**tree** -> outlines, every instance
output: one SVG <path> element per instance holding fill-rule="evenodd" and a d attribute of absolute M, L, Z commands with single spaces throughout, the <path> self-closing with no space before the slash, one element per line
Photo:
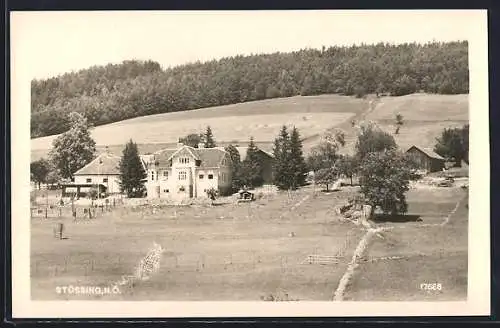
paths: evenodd
<path fill-rule="evenodd" d="M 289 164 L 290 154 L 290 137 L 287 130 L 287 126 L 283 125 L 280 131 L 279 136 L 275 139 L 274 144 L 273 153 L 275 161 L 274 162 L 274 183 L 280 190 L 284 190 L 288 189 L 288 183 L 287 179 L 290 175 L 291 171 Z"/>
<path fill-rule="evenodd" d="M 120 188 L 121 192 L 125 192 L 128 198 L 138 197 L 142 197 L 145 191 L 144 184 L 144 179 L 146 178 L 146 174 L 139 156 L 137 145 L 131 140 L 125 145 L 119 165 L 120 177 Z"/>
<path fill-rule="evenodd" d="M 373 123 L 369 123 L 361 126 L 357 141 L 355 147 L 358 158 L 362 160 L 366 156 L 370 153 L 374 152 L 378 152 L 386 150 L 396 149 L 397 147 L 396 143 L 393 136 L 382 130 L 378 126 Z"/>
<path fill-rule="evenodd" d="M 204 135 L 204 140 L 205 148 L 212 148 L 216 147 L 216 145 L 211 128 L 208 125 L 206 131 Z"/>
<path fill-rule="evenodd" d="M 43 158 L 36 161 L 30 163 L 30 166 L 31 180 L 38 185 L 38 189 L 40 189 L 41 183 L 46 183 L 47 181 L 47 177 L 49 173 L 50 169 L 48 161 Z"/>
<path fill-rule="evenodd" d="M 365 198 L 372 207 L 380 206 L 384 214 L 389 214 L 393 215 L 407 213 L 407 205 L 405 193 L 409 190 L 409 181 L 414 179 L 414 167 L 410 158 L 404 154 L 393 149 L 383 151 L 368 153 L 363 159 L 359 168 L 359 172 L 361 191 Z"/>
<path fill-rule="evenodd" d="M 241 158 L 239 152 L 236 148 L 236 147 L 231 144 L 226 147 L 225 146 L 225 151 L 228 152 L 231 159 L 231 175 L 232 179 L 231 183 L 232 185 L 232 191 L 235 192 L 239 190 L 243 185 L 241 179 Z"/>
<path fill-rule="evenodd" d="M 319 170 L 324 168 L 328 168 L 332 167 L 338 158 L 338 150 L 345 145 L 345 135 L 343 131 L 338 130 L 334 131 L 328 131 L 323 135 L 321 140 L 319 144 L 313 147 L 310 154 L 307 159 L 307 165 L 309 169 L 315 172 Z"/>
<path fill-rule="evenodd" d="M 212 206 L 213 204 L 214 206 L 214 200 L 215 202 L 217 195 L 218 197 L 218 190 L 212 187 L 206 190 L 207 197 L 211 199 Z"/>
<path fill-rule="evenodd" d="M 198 145 L 203 142 L 202 141 L 203 135 L 197 134 L 192 133 L 184 137 L 179 139 L 179 142 L 183 144 L 194 148 L 198 148 Z"/>
<path fill-rule="evenodd" d="M 467 93 L 469 88 L 468 42 L 454 42 L 419 44 L 387 44 L 327 47 L 325 51 L 310 49 L 269 54 L 240 55 L 204 62 L 199 62 L 162 69 L 159 63 L 148 61 L 126 61 L 122 63 L 94 67 L 45 79 L 31 81 L 31 138 L 61 133 L 69 129 L 67 113 L 73 111 L 85 114 L 91 124 L 96 126 L 139 116 L 225 105 L 232 103 L 296 95 L 299 91 L 303 95 L 334 93 L 360 96 L 371 93 L 399 95 L 421 91 L 433 93 Z"/>
<path fill-rule="evenodd" d="M 66 132 L 62 134 L 53 141 L 53 147 L 49 154 L 50 159 L 56 169 L 58 170 L 61 177 L 66 178 L 73 179 L 73 174 L 78 170 L 86 165 L 94 158 L 95 150 L 95 143 L 90 134 L 90 130 L 91 126 L 83 115 L 73 112 L 69 115 L 70 123 L 70 129 Z"/>
<path fill-rule="evenodd" d="M 326 186 L 325 187 L 327 192 L 329 191 L 329 185 L 335 182 L 338 178 L 338 171 L 335 165 L 330 167 L 324 168 L 322 168 L 314 172 L 314 180 L 317 184 Z"/>
<path fill-rule="evenodd" d="M 262 165 L 258 147 L 254 143 L 253 137 L 251 137 L 247 150 L 245 159 L 242 163 L 241 168 L 241 181 L 244 185 L 252 187 L 257 187 L 263 185 L 263 167 Z"/>
<path fill-rule="evenodd" d="M 468 165 L 469 163 L 469 124 L 467 124 L 463 126 L 462 131 L 462 139 L 463 155 L 463 159 Z"/>
<path fill-rule="evenodd" d="M 46 178 L 46 183 L 50 185 L 53 185 L 59 183 L 61 179 L 61 177 L 59 174 L 58 170 L 57 170 L 51 165 L 49 165 L 49 171 Z"/>
<path fill-rule="evenodd" d="M 445 128 L 442 132 L 441 136 L 437 138 L 437 142 L 434 148 L 435 152 L 440 155 L 455 162 L 455 166 L 461 166 L 461 160 L 468 162 L 469 142 L 469 125 L 467 124 L 460 128 Z"/>
<path fill-rule="evenodd" d="M 293 190 L 295 190 L 299 187 L 305 185 L 307 172 L 308 172 L 306 163 L 303 154 L 302 143 L 298 129 L 295 127 L 293 127 L 290 137 L 289 144 L 289 161 L 288 165 L 289 175 L 286 180 L 288 181 L 288 187 Z"/>
<path fill-rule="evenodd" d="M 398 115 L 397 113 L 395 117 L 396 123 L 396 127 L 397 125 L 396 129 L 395 134 L 398 134 L 401 126 L 405 123 L 403 121 L 403 117 L 399 112 Z"/>
<path fill-rule="evenodd" d="M 405 74 L 400 77 L 396 79 L 392 86 L 391 93 L 392 96 L 400 96 L 409 94 L 413 93 L 417 91 L 417 86 L 415 80 L 411 77 Z"/>
<path fill-rule="evenodd" d="M 345 156 L 341 156 L 337 162 L 337 167 L 338 173 L 350 178 L 350 182 L 352 186 L 353 184 L 353 178 L 354 174 L 356 174 L 359 164 L 357 158 L 358 157 L 346 155 Z"/>

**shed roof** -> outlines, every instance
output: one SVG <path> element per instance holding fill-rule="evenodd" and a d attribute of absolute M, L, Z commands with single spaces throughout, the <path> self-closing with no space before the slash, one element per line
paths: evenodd
<path fill-rule="evenodd" d="M 93 160 L 81 169 L 74 173 L 74 175 L 120 175 L 119 168 L 120 157 L 107 152 L 104 152 L 99 155 Z"/>
<path fill-rule="evenodd" d="M 444 158 L 429 148 L 412 145 L 407 151 L 412 150 L 410 149 L 414 148 L 420 151 L 426 155 L 427 157 L 440 160 L 445 160 Z"/>

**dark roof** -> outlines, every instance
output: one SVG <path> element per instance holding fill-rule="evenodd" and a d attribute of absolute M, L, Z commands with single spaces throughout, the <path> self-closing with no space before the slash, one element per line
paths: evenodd
<path fill-rule="evenodd" d="M 407 151 L 412 150 L 410 149 L 414 148 L 420 151 L 426 155 L 427 157 L 440 160 L 445 160 L 444 158 L 429 148 L 421 147 L 414 145 L 413 145 Z"/>
<path fill-rule="evenodd" d="M 98 156 L 88 164 L 73 174 L 76 175 L 120 175 L 119 168 L 120 157 L 110 153 L 104 152 Z"/>
<path fill-rule="evenodd" d="M 226 151 L 216 148 L 198 148 L 200 149 L 193 148 L 199 157 L 200 161 L 201 159 L 200 167 L 207 167 L 205 168 L 214 167 L 218 167 L 220 164 L 223 158 L 226 154 Z"/>
<path fill-rule="evenodd" d="M 168 161 L 175 153 L 182 150 L 186 150 L 192 153 L 197 160 L 198 158 L 201 162 L 199 168 L 207 168 L 218 167 L 226 153 L 226 151 L 220 148 L 196 148 L 188 146 L 184 146 L 176 149 L 165 149 L 155 152 L 155 161 L 159 161 L 160 163 L 164 163 Z"/>
<path fill-rule="evenodd" d="M 235 147 L 238 151 L 240 155 L 240 160 L 242 161 L 246 158 L 247 152 L 248 147 Z M 271 158 L 274 158 L 274 156 L 270 153 L 266 151 L 259 148 L 259 151 L 264 154 Z"/>

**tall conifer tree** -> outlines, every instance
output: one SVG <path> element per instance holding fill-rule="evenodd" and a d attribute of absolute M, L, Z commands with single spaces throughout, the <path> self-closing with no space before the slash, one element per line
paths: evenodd
<path fill-rule="evenodd" d="M 205 148 L 212 148 L 216 147 L 216 145 L 214 137 L 210 126 L 207 126 L 207 128 L 204 137 Z"/>
<path fill-rule="evenodd" d="M 142 197 L 144 192 L 144 180 L 146 177 L 146 172 L 145 172 L 138 153 L 138 147 L 131 139 L 126 145 L 123 151 L 123 154 L 119 164 L 120 176 L 120 188 L 129 198 L 134 197 Z"/>
<path fill-rule="evenodd" d="M 289 175 L 287 179 L 289 182 L 289 188 L 294 190 L 301 186 L 305 185 L 306 179 L 307 170 L 307 166 L 303 154 L 302 143 L 298 129 L 294 127 L 291 132 L 289 146 L 289 150 L 288 171 Z"/>
<path fill-rule="evenodd" d="M 289 183 L 287 180 L 290 175 L 289 160 L 289 144 L 290 142 L 287 127 L 283 125 L 278 136 L 274 142 L 274 147 L 273 151 L 275 159 L 274 172 L 274 184 L 281 190 L 288 189 Z"/>
<path fill-rule="evenodd" d="M 258 147 L 254 143 L 253 137 L 251 137 L 247 150 L 246 156 L 241 166 L 241 180 L 244 185 L 251 187 L 257 187 L 263 185 L 263 167 L 262 165 Z"/>

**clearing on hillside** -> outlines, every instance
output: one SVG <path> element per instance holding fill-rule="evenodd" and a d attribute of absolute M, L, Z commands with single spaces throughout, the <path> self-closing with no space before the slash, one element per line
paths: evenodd
<path fill-rule="evenodd" d="M 371 121 L 376 123 L 383 129 L 394 136 L 396 142 L 401 149 L 405 150 L 414 145 L 418 145 L 424 147 L 433 148 L 436 143 L 436 139 L 445 128 L 460 127 L 468 123 L 469 113 L 468 98 L 467 94 L 453 95 L 410 94 L 410 95 L 395 97 L 381 97 L 376 100 L 376 104 L 371 111 L 367 111 L 366 115 L 361 117 L 360 120 Z M 346 134 L 346 146 L 340 151 L 353 154 L 355 145 L 358 127 L 344 127 Z M 398 113 L 403 115 L 404 124 L 400 129 L 398 134 L 395 134 L 396 126 L 396 122 L 395 117 Z"/>
<path fill-rule="evenodd" d="M 468 121 L 468 95 L 443 95 L 413 94 L 399 97 L 383 97 L 376 99 L 359 99 L 345 96 L 333 95 L 281 98 L 187 111 L 147 116 L 132 119 L 97 127 L 91 132 L 101 150 L 106 144 L 114 154 L 120 155 L 124 145 L 131 137 L 138 145 L 141 153 L 150 153 L 168 147 L 174 147 L 179 137 L 204 131 L 207 125 L 211 125 L 216 140 L 221 147 L 235 141 L 241 145 L 246 145 L 250 136 L 253 136 L 258 146 L 269 152 L 272 148 L 272 143 L 282 124 L 294 125 L 298 127 L 304 140 L 304 150 L 306 154 L 318 141 L 317 135 L 334 126 L 340 128 L 346 133 L 346 145 L 340 152 L 353 154 L 358 128 L 351 126 L 351 120 L 360 121 L 373 120 L 389 133 L 394 134 L 395 128 L 395 116 L 398 112 L 404 116 L 404 124 L 395 138 L 401 148 L 406 149 L 414 144 L 432 148 L 441 132 L 444 128 L 464 126 Z M 47 156 L 53 140 L 56 136 L 31 139 L 32 150 L 31 155 L 32 161 Z"/>
<path fill-rule="evenodd" d="M 229 141 L 236 140 L 246 142 L 252 135 L 256 141 L 273 141 L 283 124 L 296 125 L 305 136 L 321 132 L 327 128 L 344 122 L 357 113 L 364 110 L 367 106 L 366 100 L 336 95 L 321 95 L 323 96 L 293 97 L 250 102 L 210 108 L 140 117 L 97 127 L 91 132 L 98 145 L 109 145 L 124 144 L 131 138 L 137 143 L 175 143 L 179 138 L 191 133 L 199 133 L 204 131 L 207 125 L 210 125 L 217 141 Z M 49 149 L 55 136 L 32 139 L 31 144 L 32 149 Z"/>

